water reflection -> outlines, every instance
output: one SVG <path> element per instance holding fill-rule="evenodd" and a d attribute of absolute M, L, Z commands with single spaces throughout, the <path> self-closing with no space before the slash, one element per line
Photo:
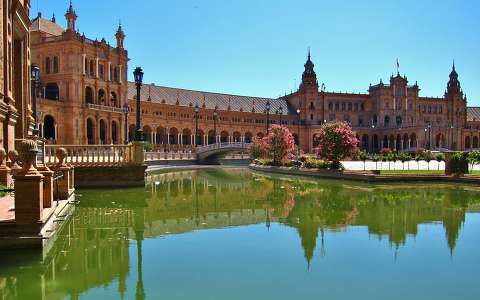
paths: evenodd
<path fill-rule="evenodd" d="M 434 185 L 418 185 L 374 186 L 345 182 L 319 181 L 289 177 L 274 177 L 251 173 L 244 169 L 222 170 L 189 171 L 151 175 L 146 189 L 104 190 L 84 191 L 74 216 L 66 222 L 52 249 L 44 255 L 32 254 L 4 253 L 5 262 L 0 268 L 0 299 L 61 299 L 65 297 L 76 299 L 88 290 L 101 287 L 109 290 L 110 294 L 123 298 L 146 299 L 146 294 L 143 279 L 143 253 L 142 244 L 145 239 L 151 239 L 198 230 L 255 224 L 265 224 L 266 230 L 276 223 L 295 229 L 300 239 L 307 266 L 317 252 L 322 256 L 328 255 L 328 242 L 325 238 L 325 232 L 341 232 L 360 226 L 367 228 L 370 235 L 382 239 L 387 238 L 393 250 L 400 249 L 409 241 L 408 236 L 417 236 L 419 224 L 442 223 L 446 237 L 445 241 L 453 256 L 467 210 L 478 210 L 478 188 L 470 186 Z M 135 288 L 126 285 L 133 272 L 136 280 Z"/>

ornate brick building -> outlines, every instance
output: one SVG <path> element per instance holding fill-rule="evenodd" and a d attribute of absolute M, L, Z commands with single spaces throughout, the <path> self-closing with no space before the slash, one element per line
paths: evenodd
<path fill-rule="evenodd" d="M 115 35 L 116 39 L 116 47 L 110 46 L 105 39 L 99 40 L 92 40 L 79 33 L 76 28 L 77 16 L 71 4 L 65 15 L 67 26 L 65 30 L 56 23 L 55 16 L 48 20 L 39 15 L 33 20 L 30 27 L 31 37 L 32 61 L 40 66 L 42 87 L 39 96 L 39 127 L 45 138 L 51 142 L 66 144 L 111 144 L 123 143 L 125 134 L 125 107 L 127 92 L 127 71 L 128 55 L 123 45 L 125 36 L 120 24 Z"/>
<path fill-rule="evenodd" d="M 0 0 L 0 68 L 1 72 L 0 79 L 0 138 L 3 148 L 7 151 L 14 149 L 15 139 L 20 139 L 30 135 L 33 128 L 33 122 L 31 106 L 30 87 L 30 58 L 29 29 L 30 21 L 29 17 L 30 1 L 26 0 L 8 0 L 10 1 Z"/>
<path fill-rule="evenodd" d="M 195 143 L 195 131 L 199 132 L 197 145 L 217 142 L 250 141 L 265 134 L 267 130 L 267 117 L 269 124 L 284 124 L 292 130 L 303 149 L 310 152 L 315 146 L 315 136 L 323 122 L 344 121 L 351 123 L 361 142 L 361 147 L 372 152 L 388 147 L 400 150 L 413 150 L 417 148 L 466 150 L 479 147 L 480 108 L 467 107 L 467 100 L 461 88 L 454 65 L 451 71 L 443 98 L 421 97 L 418 83 L 411 85 L 406 76 L 392 75 L 388 83 L 380 82 L 369 87 L 365 94 L 327 92 L 323 86 L 319 88 L 317 77 L 309 52 L 299 89 L 291 94 L 275 99 L 224 94 L 165 87 L 149 84 L 143 85 L 141 93 L 142 127 L 145 139 L 158 147 L 171 147 L 175 145 L 191 145 Z M 127 81 L 127 68 L 128 56 L 123 44 L 125 36 L 120 25 L 116 34 L 117 46 L 112 48 L 104 39 L 97 41 L 90 40 L 75 30 L 76 15 L 71 5 L 65 15 L 68 24 L 66 30 L 57 25 L 54 18 L 47 20 L 39 16 L 31 22 L 32 60 L 41 66 L 43 87 L 40 103 L 40 122 L 44 137 L 59 144 L 114 144 L 133 139 L 135 128 L 135 84 Z M 195 109 L 198 104 L 198 130 Z"/>

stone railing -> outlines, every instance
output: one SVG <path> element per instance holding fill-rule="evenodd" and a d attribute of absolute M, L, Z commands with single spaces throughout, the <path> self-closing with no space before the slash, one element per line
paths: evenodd
<path fill-rule="evenodd" d="M 250 147 L 251 143 L 237 142 L 232 143 L 226 142 L 222 143 L 218 143 L 197 147 L 197 153 L 201 153 L 217 149 L 247 149 Z"/>
<path fill-rule="evenodd" d="M 103 105 L 94 104 L 88 103 L 87 106 L 90 109 L 102 111 L 109 112 L 123 113 L 125 112 L 123 108 L 116 107 Z"/>
<path fill-rule="evenodd" d="M 144 160 L 146 161 L 163 160 L 196 160 L 197 156 L 195 152 L 191 151 L 157 151 L 153 152 L 145 152 L 144 155 Z"/>
<path fill-rule="evenodd" d="M 86 166 L 109 165 L 120 165 L 132 163 L 132 145 L 45 145 L 45 163 L 48 165 L 52 165 L 57 163 L 57 159 L 55 155 L 56 149 L 63 148 L 67 151 L 67 155 L 65 162 L 74 166 Z"/>

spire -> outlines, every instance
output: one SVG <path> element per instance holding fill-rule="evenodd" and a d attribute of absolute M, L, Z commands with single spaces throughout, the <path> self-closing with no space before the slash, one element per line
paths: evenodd
<path fill-rule="evenodd" d="M 122 49 L 124 48 L 124 43 L 125 35 L 122 28 L 121 22 L 119 19 L 119 25 L 115 35 L 117 42 L 117 48 Z"/>
<path fill-rule="evenodd" d="M 54 12 L 51 20 L 51 22 L 56 23 L 55 13 Z"/>
<path fill-rule="evenodd" d="M 72 1 L 70 1 L 70 4 L 68 9 L 65 15 L 65 17 L 67 21 L 67 31 L 71 31 L 75 32 L 75 24 L 77 17 L 77 16 L 73 8 Z"/>
<path fill-rule="evenodd" d="M 452 68 L 452 70 L 449 76 L 449 81 L 447 85 L 447 92 L 450 93 L 461 93 L 461 87 L 460 83 L 458 79 L 458 74 L 456 71 L 455 65 L 455 61 L 453 61 Z"/>
<path fill-rule="evenodd" d="M 307 86 L 313 86 L 317 88 L 318 90 L 318 84 L 316 74 L 314 70 L 314 65 L 312 61 L 311 60 L 311 55 L 310 48 L 308 48 L 307 60 L 304 66 L 305 69 L 302 75 L 302 82 L 300 86 L 300 88 Z"/>

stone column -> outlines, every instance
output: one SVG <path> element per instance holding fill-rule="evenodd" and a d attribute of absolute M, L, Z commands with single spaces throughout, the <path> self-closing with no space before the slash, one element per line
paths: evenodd
<path fill-rule="evenodd" d="M 53 168 L 58 172 L 62 172 L 63 178 L 58 180 L 58 195 L 61 200 L 67 200 L 74 191 L 73 186 L 73 175 L 72 168 L 65 162 L 66 156 L 67 158 L 67 153 L 66 149 L 62 148 L 57 148 L 56 151 L 56 156 L 58 160 L 58 164 Z"/>
<path fill-rule="evenodd" d="M 82 74 L 85 75 L 86 73 L 86 69 L 87 67 L 85 63 L 86 54 L 82 54 L 82 67 L 83 65 Z"/>
<path fill-rule="evenodd" d="M 132 147 L 133 145 L 133 163 L 136 165 L 142 165 L 144 162 L 144 142 L 142 141 L 134 141 Z"/>
<path fill-rule="evenodd" d="M 22 225 L 33 225 L 38 224 L 42 221 L 43 203 L 43 175 L 41 174 L 35 169 L 34 164 L 38 150 L 36 141 L 31 140 L 22 140 L 18 145 L 19 155 L 20 159 L 23 163 L 22 169 L 13 177 L 15 181 L 15 223 Z"/>

